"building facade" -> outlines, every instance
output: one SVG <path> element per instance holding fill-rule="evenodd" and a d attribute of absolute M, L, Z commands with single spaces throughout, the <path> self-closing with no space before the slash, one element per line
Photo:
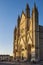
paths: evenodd
<path fill-rule="evenodd" d="M 8 61 L 6 62 L 10 61 L 13 61 L 13 56 L 7 55 L 0 55 L 0 60 L 1 62 L 4 61 Z"/>
<path fill-rule="evenodd" d="M 0 61 L 9 61 L 10 60 L 10 56 L 8 55 L 0 55 Z"/>
<path fill-rule="evenodd" d="M 38 59 L 43 60 L 43 51 L 42 53 L 43 45 L 43 26 L 40 26 L 39 24 L 38 15 L 39 13 L 37 8 L 35 4 L 34 5 L 33 9 L 32 10 L 32 14 L 30 17 L 30 8 L 28 4 L 27 3 L 25 13 L 23 10 L 21 16 L 22 17 L 18 16 L 17 23 L 17 25 L 14 30 L 14 35 L 13 48 L 13 58 L 15 59 L 19 59 L 26 60 L 24 59 L 29 60 L 33 61 L 31 60 L 38 60 L 36 61 L 40 60 Z"/>

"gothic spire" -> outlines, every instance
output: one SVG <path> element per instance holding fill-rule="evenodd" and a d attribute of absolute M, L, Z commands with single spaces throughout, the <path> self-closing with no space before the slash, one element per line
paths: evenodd
<path fill-rule="evenodd" d="M 29 17 L 30 19 L 30 9 L 28 3 L 26 6 L 26 17 Z"/>
<path fill-rule="evenodd" d="M 20 16 L 18 16 L 17 22 L 19 23 L 17 24 L 19 28 L 20 20 Z"/>
<path fill-rule="evenodd" d="M 27 10 L 29 10 L 30 9 L 28 4 L 27 2 L 26 9 Z"/>
<path fill-rule="evenodd" d="M 16 35 L 17 29 L 15 25 L 14 34 L 14 38 L 16 41 Z"/>
<path fill-rule="evenodd" d="M 16 27 L 15 25 L 14 34 L 16 34 Z"/>
<path fill-rule="evenodd" d="M 37 11 L 38 14 L 38 10 L 36 4 L 37 3 L 34 3 L 34 8 L 32 8 L 36 11 Z"/>
<path fill-rule="evenodd" d="M 34 6 L 36 9 L 36 3 L 34 1 Z"/>
<path fill-rule="evenodd" d="M 38 9 L 36 5 L 36 3 L 34 3 L 34 6 L 32 10 L 32 15 L 34 12 L 37 13 L 38 16 Z"/>

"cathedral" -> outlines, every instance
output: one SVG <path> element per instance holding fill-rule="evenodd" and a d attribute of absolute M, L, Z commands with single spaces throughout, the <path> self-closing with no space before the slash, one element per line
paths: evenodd
<path fill-rule="evenodd" d="M 36 61 L 43 60 L 43 26 L 39 25 L 39 14 L 36 4 L 34 4 L 34 8 L 33 6 L 31 17 L 30 14 L 30 8 L 28 4 L 26 6 L 25 13 L 23 10 L 21 16 L 18 16 L 17 22 L 17 26 L 15 26 L 14 33 L 13 47 L 13 58 L 16 60 L 25 60 L 34 61 L 32 60 Z"/>

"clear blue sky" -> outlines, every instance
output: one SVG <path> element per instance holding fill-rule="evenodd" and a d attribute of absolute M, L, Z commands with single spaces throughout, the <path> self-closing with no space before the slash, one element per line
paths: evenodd
<path fill-rule="evenodd" d="M 32 9 L 34 5 L 34 1 L 35 1 L 38 8 L 39 14 L 39 24 L 43 25 L 43 0 L 0 0 L 0 54 L 12 54 L 13 50 L 13 34 L 14 28 L 17 23 L 17 19 L 18 15 L 21 15 L 22 10 L 25 10 L 26 4 L 27 3 L 29 3 L 29 5 L 32 12 Z"/>

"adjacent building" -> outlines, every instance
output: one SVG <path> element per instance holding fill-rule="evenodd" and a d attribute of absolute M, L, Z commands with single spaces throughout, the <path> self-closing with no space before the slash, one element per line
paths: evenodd
<path fill-rule="evenodd" d="M 13 61 L 13 56 L 7 55 L 0 55 L 0 61 L 8 61 L 6 62 L 10 61 Z"/>
<path fill-rule="evenodd" d="M 0 61 L 9 61 L 10 60 L 10 56 L 8 55 L 0 55 Z"/>
<path fill-rule="evenodd" d="M 36 6 L 36 4 L 34 4 L 34 6 L 32 10 L 32 15 L 30 15 L 30 8 L 28 4 L 26 6 L 25 13 L 23 10 L 21 16 L 18 16 L 17 22 L 17 26 L 15 26 L 14 32 L 14 36 L 13 49 L 13 58 L 16 59 L 21 60 L 19 59 L 26 60 L 24 59 L 32 61 L 34 60 L 39 61 L 39 60 L 43 60 L 43 26 L 39 25 L 39 14 L 38 10 Z"/>

